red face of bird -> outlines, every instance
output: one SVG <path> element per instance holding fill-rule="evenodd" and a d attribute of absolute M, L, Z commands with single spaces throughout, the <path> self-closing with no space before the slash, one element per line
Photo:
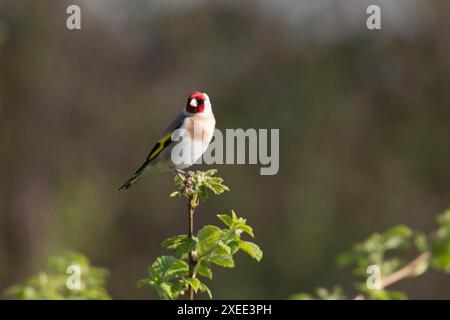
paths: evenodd
<path fill-rule="evenodd" d="M 186 112 L 192 114 L 198 114 L 207 113 L 211 112 L 211 106 L 208 95 L 205 93 L 200 92 L 196 91 L 189 94 L 187 101 L 187 103 L 185 109 Z"/>

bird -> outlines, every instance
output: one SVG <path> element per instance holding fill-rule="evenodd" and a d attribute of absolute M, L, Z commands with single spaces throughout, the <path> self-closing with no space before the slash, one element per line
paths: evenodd
<path fill-rule="evenodd" d="M 196 163 L 207 149 L 212 139 L 214 132 L 216 123 L 209 97 L 205 92 L 195 91 L 188 95 L 187 103 L 184 107 L 167 126 L 157 143 L 152 148 L 144 162 L 134 174 L 118 189 L 120 190 L 129 188 L 133 185 L 142 177 L 144 173 L 169 171 L 174 170 L 177 174 L 184 173 L 183 169 L 186 169 Z"/>

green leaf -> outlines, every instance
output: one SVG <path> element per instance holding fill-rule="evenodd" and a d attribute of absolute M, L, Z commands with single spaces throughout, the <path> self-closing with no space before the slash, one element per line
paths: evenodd
<path fill-rule="evenodd" d="M 208 240 L 215 239 L 217 240 L 220 235 L 221 229 L 215 226 L 211 225 L 207 225 L 200 229 L 197 234 L 197 237 L 199 240 L 200 241 L 208 239 Z"/>
<path fill-rule="evenodd" d="M 183 276 L 188 272 L 189 268 L 188 264 L 182 260 L 178 259 L 172 263 L 166 270 L 164 274 L 165 278 L 172 278 L 178 276 Z"/>
<path fill-rule="evenodd" d="M 241 242 L 241 240 L 237 239 L 232 239 L 228 241 L 227 240 L 227 245 L 231 250 L 231 254 L 233 255 L 238 251 L 240 250 L 239 245 Z"/>
<path fill-rule="evenodd" d="M 152 284 L 152 282 L 147 278 L 143 279 L 142 279 L 138 281 L 138 288 L 141 288 L 148 285 L 151 286 Z"/>
<path fill-rule="evenodd" d="M 195 249 L 196 245 L 197 242 L 195 238 L 191 238 L 185 235 L 177 235 L 166 240 L 162 242 L 163 247 L 165 247 L 169 249 L 174 249 L 176 253 L 177 256 L 181 258 L 185 256 Z"/>
<path fill-rule="evenodd" d="M 450 235 L 446 237 L 442 237 L 435 239 L 433 239 L 431 247 L 432 247 L 431 251 L 432 255 L 431 260 L 431 264 L 437 269 L 445 272 L 450 273 Z"/>
<path fill-rule="evenodd" d="M 448 210 L 438 216 L 437 219 L 438 224 L 439 224 L 443 227 L 450 227 L 450 209 L 448 209 Z"/>
<path fill-rule="evenodd" d="M 450 210 L 448 210 L 442 214 L 438 216 L 437 221 L 440 226 L 440 228 L 429 236 L 429 245 L 431 253 L 431 264 L 436 270 L 447 272 L 445 273 L 450 273 Z"/>
<path fill-rule="evenodd" d="M 234 222 L 238 220 L 238 218 L 234 210 L 231 210 L 232 215 L 232 219 Z"/>
<path fill-rule="evenodd" d="M 218 171 L 209 170 L 211 171 L 204 172 L 203 174 L 199 172 L 197 172 L 196 176 L 197 180 L 197 184 L 200 184 L 200 186 L 204 186 L 213 192 L 214 194 L 219 195 L 224 192 L 230 190 L 227 186 L 223 184 L 223 179 L 219 177 L 213 177 L 213 175 Z"/>
<path fill-rule="evenodd" d="M 138 283 L 141 285 L 149 285 L 155 288 L 159 296 L 163 299 L 175 299 L 180 295 L 185 288 L 185 284 L 183 283 L 182 279 L 188 275 L 189 269 L 188 264 L 184 261 L 171 256 L 162 256 L 157 258 L 153 264 L 149 268 L 148 272 L 149 276 Z"/>
<path fill-rule="evenodd" d="M 199 288 L 201 292 L 206 292 L 208 295 L 210 299 L 212 299 L 212 295 L 211 291 L 205 284 L 201 282 Z"/>
<path fill-rule="evenodd" d="M 200 280 L 196 278 L 185 278 L 184 281 L 185 282 L 192 287 L 196 294 L 200 286 Z"/>
<path fill-rule="evenodd" d="M 210 256 L 209 255 L 208 261 L 215 264 L 220 266 L 225 267 L 233 268 L 235 265 L 232 256 L 226 253 L 221 253 L 223 254 L 214 254 Z"/>
<path fill-rule="evenodd" d="M 215 174 L 219 171 L 216 169 L 210 169 L 206 171 L 205 170 L 205 175 L 210 176 L 216 175 Z"/>
<path fill-rule="evenodd" d="M 172 198 L 179 197 L 183 194 L 179 191 L 175 191 L 171 193 L 170 196 Z"/>
<path fill-rule="evenodd" d="M 187 238 L 189 238 L 185 235 L 177 235 L 175 236 L 174 236 L 165 240 L 162 242 L 162 246 L 166 248 L 172 248 L 176 247 L 177 244 L 181 241 Z"/>
<path fill-rule="evenodd" d="M 411 229 L 406 226 L 402 225 L 400 225 L 392 228 L 385 232 L 382 236 L 384 243 L 385 250 L 390 250 L 395 249 L 406 246 L 408 244 L 408 240 L 412 237 L 412 233 Z"/>
<path fill-rule="evenodd" d="M 245 224 L 238 224 L 234 226 L 235 231 L 236 230 L 240 230 L 248 234 L 252 237 L 254 237 L 253 230 L 251 227 Z"/>
<path fill-rule="evenodd" d="M 172 256 L 162 256 L 157 258 L 155 262 L 150 266 L 148 272 L 152 279 L 161 280 L 170 279 L 177 276 L 183 276 L 188 274 L 189 266 L 185 261 L 178 259 Z"/>
<path fill-rule="evenodd" d="M 171 299 L 175 299 L 179 297 L 182 293 L 185 287 L 184 284 L 179 283 L 175 283 L 168 281 L 164 281 L 159 284 L 159 285 L 156 289 L 156 290 L 162 299 L 166 300 Z"/>
<path fill-rule="evenodd" d="M 289 300 L 312 300 L 315 298 L 311 295 L 306 293 L 297 293 L 299 294 L 295 294 L 290 297 L 289 296 Z"/>
<path fill-rule="evenodd" d="M 220 220 L 225 223 L 226 226 L 230 227 L 233 223 L 233 221 L 231 217 L 225 214 L 221 214 L 217 215 Z"/>
<path fill-rule="evenodd" d="M 252 242 L 245 241 L 241 241 L 239 244 L 239 248 L 246 252 L 248 254 L 253 258 L 260 262 L 261 258 L 262 260 L 263 254 L 259 246 Z"/>
<path fill-rule="evenodd" d="M 221 240 L 220 239 L 217 243 L 217 245 L 221 248 L 229 255 L 231 255 L 232 254 L 231 249 L 228 245 L 227 245 Z"/>
<path fill-rule="evenodd" d="M 430 244 L 429 246 L 428 240 L 426 235 L 422 233 L 417 233 L 415 237 L 414 242 L 417 248 L 420 252 L 428 251 L 430 248 Z"/>
<path fill-rule="evenodd" d="M 203 182 L 204 185 L 215 194 L 218 195 L 219 195 L 226 191 L 229 191 L 229 188 L 225 185 L 223 183 L 223 179 L 221 178 L 206 178 Z"/>
<path fill-rule="evenodd" d="M 194 269 L 194 273 L 197 273 L 202 276 L 212 279 L 213 275 L 208 263 L 206 260 L 202 259 L 196 265 Z"/>
<path fill-rule="evenodd" d="M 234 210 L 232 210 L 231 213 L 231 217 L 226 215 L 222 215 L 218 217 L 231 228 L 229 229 L 245 232 L 251 236 L 254 237 L 253 230 L 250 226 L 246 224 L 246 220 L 242 218 L 238 218 Z M 226 221 L 223 220 L 226 219 Z M 230 221 L 231 218 L 231 223 Z"/>
<path fill-rule="evenodd" d="M 221 229 L 215 226 L 214 226 L 209 225 L 204 227 L 198 232 L 197 236 L 199 240 L 198 245 L 197 243 L 198 252 L 199 256 L 202 256 L 207 253 L 216 246 L 218 242 L 220 239 L 222 233 Z"/>

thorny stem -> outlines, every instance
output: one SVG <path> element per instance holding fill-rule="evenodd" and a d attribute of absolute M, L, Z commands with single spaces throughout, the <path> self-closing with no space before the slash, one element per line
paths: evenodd
<path fill-rule="evenodd" d="M 399 270 L 389 275 L 384 278 L 382 278 L 381 282 L 380 289 L 383 289 L 403 279 L 413 276 L 415 270 L 420 264 L 429 260 L 431 256 L 430 252 L 426 251 L 421 254 L 411 262 L 409 263 Z M 352 300 L 364 300 L 365 296 L 363 294 L 359 294 Z"/>

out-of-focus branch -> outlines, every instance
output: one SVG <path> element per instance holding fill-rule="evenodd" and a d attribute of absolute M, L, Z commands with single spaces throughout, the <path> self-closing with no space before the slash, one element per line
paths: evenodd
<path fill-rule="evenodd" d="M 383 289 L 403 279 L 408 278 L 413 276 L 414 272 L 420 264 L 430 259 L 431 255 L 430 251 L 426 251 L 421 254 L 416 258 L 412 261 L 399 270 L 381 279 L 380 289 Z M 352 300 L 364 300 L 365 296 L 363 294 L 359 294 Z"/>

